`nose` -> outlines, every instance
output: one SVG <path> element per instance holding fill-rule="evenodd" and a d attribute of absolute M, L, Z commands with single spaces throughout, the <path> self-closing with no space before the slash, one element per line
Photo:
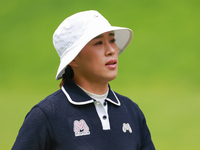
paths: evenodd
<path fill-rule="evenodd" d="M 114 43 L 112 43 L 106 42 L 104 49 L 105 47 L 105 55 L 107 56 L 111 56 L 118 52 L 118 48 L 116 44 Z"/>

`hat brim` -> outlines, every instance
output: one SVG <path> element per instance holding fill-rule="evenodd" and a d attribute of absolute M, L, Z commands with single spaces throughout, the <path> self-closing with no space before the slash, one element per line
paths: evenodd
<path fill-rule="evenodd" d="M 75 58 L 84 47 L 87 43 L 97 36 L 106 32 L 113 31 L 115 32 L 116 45 L 118 46 L 118 53 L 119 55 L 124 51 L 131 41 L 133 36 L 133 33 L 131 29 L 122 27 L 111 26 L 107 28 L 102 28 L 99 30 L 93 30 L 94 32 L 87 33 L 82 36 L 79 40 L 81 40 L 81 42 L 76 42 L 80 44 L 76 44 L 74 45 L 70 48 L 74 50 L 68 50 L 63 56 L 60 62 L 60 64 L 57 72 L 56 79 L 57 80 L 61 79 L 63 74 L 65 73 L 65 69 L 70 62 Z"/>

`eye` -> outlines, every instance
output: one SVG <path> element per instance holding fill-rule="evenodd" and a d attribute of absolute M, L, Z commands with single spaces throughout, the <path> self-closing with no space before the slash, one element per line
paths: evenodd
<path fill-rule="evenodd" d="M 114 43 L 116 42 L 116 39 L 113 39 L 109 42 Z"/>
<path fill-rule="evenodd" d="M 100 45 L 104 42 L 101 41 L 99 41 L 94 44 L 96 45 Z"/>

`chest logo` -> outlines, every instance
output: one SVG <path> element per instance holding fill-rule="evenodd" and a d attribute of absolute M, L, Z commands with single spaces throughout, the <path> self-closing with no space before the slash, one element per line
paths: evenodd
<path fill-rule="evenodd" d="M 132 133 L 132 130 L 129 123 L 123 123 L 123 125 L 122 129 L 125 134 L 127 130 L 128 131 L 131 133 Z"/>
<path fill-rule="evenodd" d="M 75 136 L 79 136 L 88 135 L 90 134 L 89 128 L 85 121 L 82 119 L 80 121 L 76 120 L 74 122 L 74 130 Z"/>

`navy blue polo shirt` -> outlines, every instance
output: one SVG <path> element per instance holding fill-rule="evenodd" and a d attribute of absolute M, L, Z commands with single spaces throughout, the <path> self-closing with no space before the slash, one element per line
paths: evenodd
<path fill-rule="evenodd" d="M 31 110 L 27 115 L 17 137 L 12 149 L 15 150 L 155 150 L 154 146 L 152 142 L 149 130 L 146 124 L 145 118 L 142 112 L 136 104 L 128 98 L 114 92 L 110 88 L 106 99 L 108 110 L 110 128 L 109 130 L 103 130 L 101 121 L 98 115 L 94 105 L 95 100 L 90 97 L 70 79 L 64 84 L 63 88 L 52 94 L 36 105 Z"/>

